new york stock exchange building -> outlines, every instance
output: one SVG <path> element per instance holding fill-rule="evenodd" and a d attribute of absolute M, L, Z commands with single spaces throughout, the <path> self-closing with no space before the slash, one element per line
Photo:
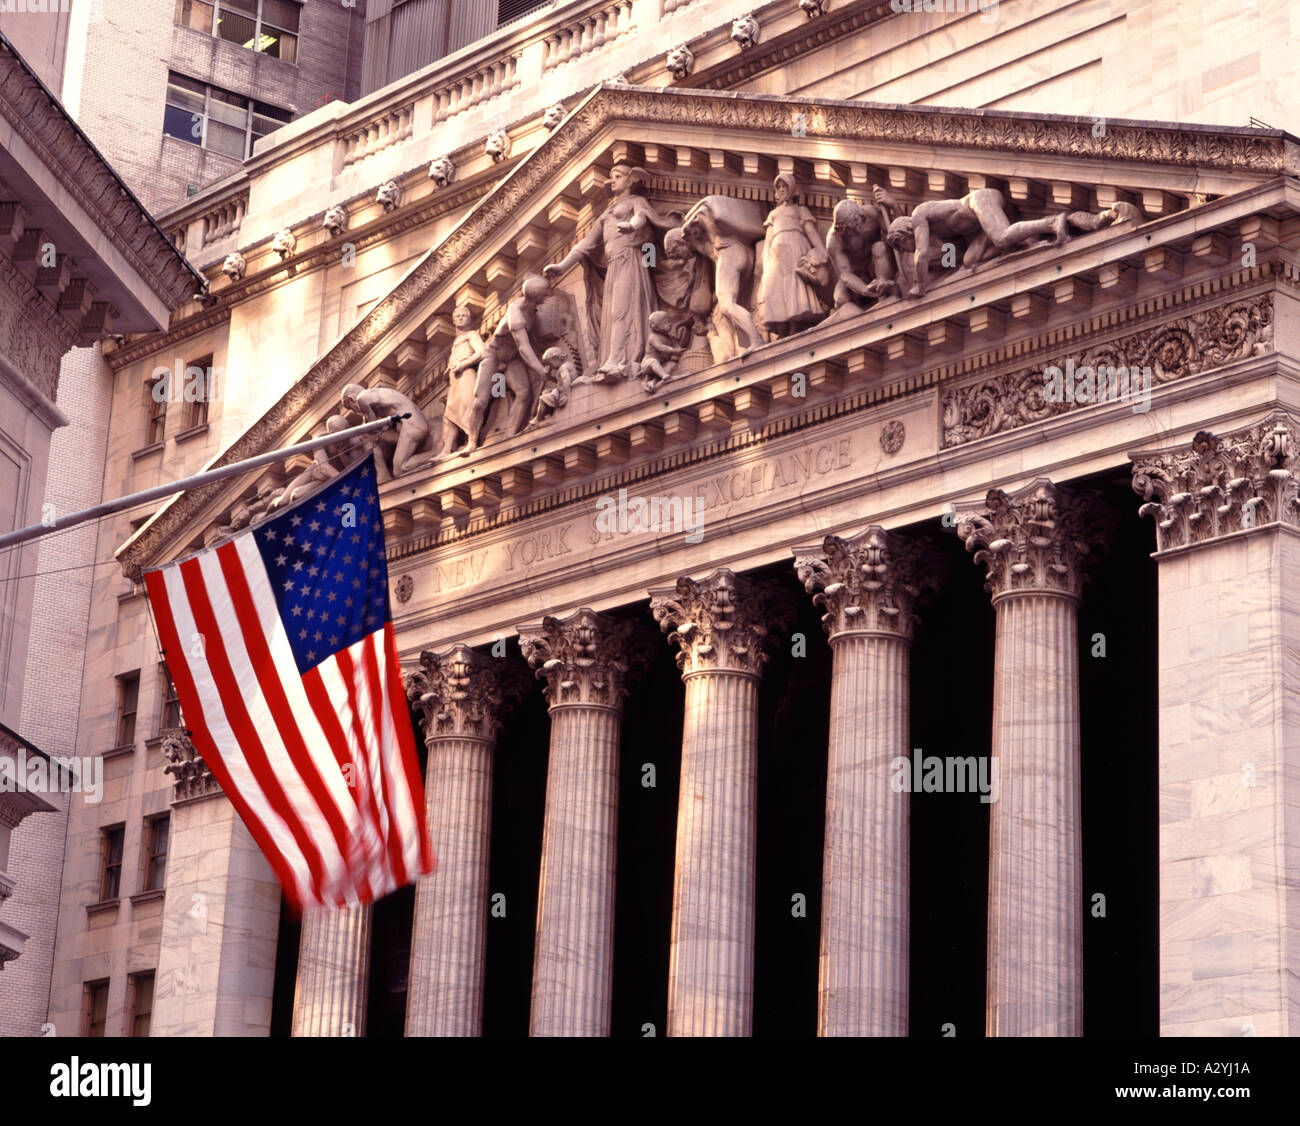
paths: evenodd
<path fill-rule="evenodd" d="M 122 820 L 167 810 L 171 835 L 164 897 L 122 908 L 111 943 L 84 916 L 61 933 L 50 1018 L 75 1010 L 89 978 L 126 979 L 156 958 L 152 1035 L 1295 1035 L 1300 1029 L 1294 876 L 1300 842 L 1294 695 L 1300 595 L 1300 196 L 1297 140 L 1238 111 L 1269 84 L 1251 70 L 1227 103 L 1166 98 L 1145 58 L 1198 81 L 1212 50 L 1236 58 L 1231 18 L 1178 28 L 1176 7 L 1027 4 L 925 14 L 882 3 L 786 1 L 744 12 L 714 1 L 604 0 L 549 8 L 352 105 L 332 104 L 272 136 L 249 162 L 159 221 L 211 284 L 160 336 L 128 338 L 110 352 L 118 425 L 160 369 L 197 362 L 225 379 L 196 443 L 156 455 L 110 440 L 108 490 L 231 462 L 396 411 L 411 416 L 377 444 L 391 605 L 421 754 L 436 872 L 369 907 L 288 913 L 268 865 L 178 723 L 133 758 Z M 95 645 L 160 660 L 135 579 L 147 568 L 214 544 L 324 480 L 320 462 L 301 459 L 189 492 L 112 529 Z M 69 828 L 69 857 L 90 841 L 110 813 L 83 806 Z M 334 469 L 363 450 L 330 448 Z"/>

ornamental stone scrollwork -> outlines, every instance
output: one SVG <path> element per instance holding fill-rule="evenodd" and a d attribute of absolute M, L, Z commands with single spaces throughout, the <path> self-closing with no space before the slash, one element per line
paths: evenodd
<path fill-rule="evenodd" d="M 401 198 L 401 190 L 396 181 L 390 179 L 380 186 L 376 195 L 376 201 L 383 206 L 385 212 L 390 212 L 399 206 Z"/>
<path fill-rule="evenodd" d="M 1147 390 L 1230 362 L 1266 353 L 1273 348 L 1273 296 L 1266 293 L 1248 300 L 1212 308 L 1053 360 L 1058 368 L 1072 363 L 1075 371 L 1106 369 L 1140 374 Z M 949 448 L 1038 422 L 1089 404 L 1077 394 L 1073 401 L 1049 402 L 1043 368 L 1034 366 L 942 392 L 942 447 Z M 1136 410 L 1144 408 L 1140 397 L 1132 404 Z"/>
<path fill-rule="evenodd" d="M 889 455 L 893 455 L 900 451 L 904 443 L 906 435 L 905 425 L 900 419 L 894 419 L 887 422 L 882 428 L 879 440 L 882 451 Z"/>
<path fill-rule="evenodd" d="M 285 228 L 278 232 L 272 241 L 271 248 L 283 261 L 292 255 L 296 246 L 296 238 L 291 229 Z"/>
<path fill-rule="evenodd" d="M 831 640 L 848 632 L 890 633 L 910 641 L 916 619 L 915 606 L 923 588 L 937 586 L 934 567 L 919 544 L 874 525 L 851 539 L 828 535 L 819 547 L 794 548 L 796 574 L 817 605 L 825 609 L 822 624 Z"/>
<path fill-rule="evenodd" d="M 243 255 L 238 252 L 232 252 L 226 256 L 222 266 L 222 273 L 234 283 L 240 280 L 246 275 L 247 264 Z"/>
<path fill-rule="evenodd" d="M 684 676 L 696 673 L 726 671 L 758 675 L 781 634 L 792 624 L 795 614 L 794 600 L 783 591 L 758 584 L 723 567 L 699 582 L 682 576 L 673 587 L 650 590 L 650 611 L 660 627 L 678 647 L 677 664 Z"/>
<path fill-rule="evenodd" d="M 541 682 L 550 707 L 574 704 L 620 707 L 626 693 L 630 671 L 650 660 L 649 644 L 643 632 L 633 622 L 617 620 L 584 608 L 564 619 L 545 617 L 540 624 L 518 626 L 520 648 Z"/>
<path fill-rule="evenodd" d="M 1065 489 L 1040 477 L 1012 494 L 996 488 L 988 492 L 983 511 L 958 515 L 957 531 L 977 563 L 987 565 L 985 589 L 997 598 L 1020 593 L 1053 593 L 1078 599 L 1085 581 L 1084 566 L 1094 546 L 1099 546 L 1109 530 L 1093 496 Z"/>
<path fill-rule="evenodd" d="M 173 802 L 195 799 L 222 792 L 219 784 L 212 774 L 205 761 L 194 745 L 185 729 L 165 729 L 161 734 L 161 754 L 168 764 L 163 772 L 175 776 Z"/>
<path fill-rule="evenodd" d="M 753 14 L 748 14 L 735 20 L 732 25 L 731 38 L 742 50 L 748 50 L 752 48 L 759 42 L 760 26 Z"/>
<path fill-rule="evenodd" d="M 526 674 L 517 665 L 500 658 L 485 656 L 463 645 L 456 645 L 440 654 L 427 650 L 420 653 L 420 668 L 405 677 L 407 696 L 420 718 L 426 742 L 441 738 L 471 738 L 494 742 L 504 715 L 526 688 Z"/>
<path fill-rule="evenodd" d="M 1159 551 L 1201 543 L 1268 524 L 1282 523 L 1300 528 L 1300 502 L 1294 466 L 1298 432 L 1296 420 L 1286 413 L 1277 413 L 1253 426 L 1221 436 L 1205 431 L 1198 432 L 1189 445 L 1131 454 L 1134 491 L 1145 501 L 1138 513 L 1155 518 Z"/>
<path fill-rule="evenodd" d="M 693 69 L 695 61 L 694 55 L 688 45 L 684 44 L 673 48 L 668 52 L 665 62 L 666 68 L 672 77 L 680 82 L 689 76 Z"/>
<path fill-rule="evenodd" d="M 394 593 L 397 601 L 402 604 L 409 602 L 413 594 L 414 588 L 414 581 L 411 575 L 407 574 L 401 576 L 397 581 L 394 588 Z"/>
<path fill-rule="evenodd" d="M 440 156 L 432 160 L 429 167 L 429 178 L 439 187 L 444 187 L 453 182 L 456 174 L 456 169 L 454 164 L 448 156 Z"/>
<path fill-rule="evenodd" d="M 346 208 L 341 203 L 332 206 L 326 211 L 322 221 L 323 228 L 333 237 L 340 235 L 347 227 L 348 214 Z"/>

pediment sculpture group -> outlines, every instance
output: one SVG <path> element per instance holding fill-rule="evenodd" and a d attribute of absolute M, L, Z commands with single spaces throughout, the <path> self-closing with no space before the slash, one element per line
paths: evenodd
<path fill-rule="evenodd" d="M 703 369 L 820 324 L 851 317 L 887 301 L 922 299 L 937 279 L 952 281 L 997 256 L 1035 246 L 1064 244 L 1072 234 L 1143 218 L 1134 206 L 1123 202 L 1098 212 L 1064 211 L 1039 219 L 1015 220 L 1001 191 L 982 187 L 959 198 L 922 201 L 907 214 L 890 192 L 875 186 L 871 199 L 844 199 L 836 205 L 824 239 L 793 175 L 783 172 L 773 182 L 774 203 L 765 215 L 760 202 L 716 194 L 699 199 L 685 214 L 661 214 L 645 196 L 651 177 L 639 166 L 616 163 L 605 188 L 611 200 L 593 227 L 562 260 L 525 279 L 486 340 L 473 326 L 474 312 L 464 304 L 453 310 L 454 339 L 447 359 L 444 413 L 437 429 L 410 397 L 393 388 L 350 385 L 342 391 L 341 410 L 326 421 L 327 433 L 396 413 L 410 416 L 394 430 L 325 448 L 289 483 L 235 511 L 234 520 L 245 524 L 261 511 L 283 505 L 332 476 L 362 448 L 374 448 L 380 481 L 478 449 L 490 429 L 508 438 L 546 421 L 567 405 L 574 385 L 638 380 L 649 394 L 680 373 Z M 596 370 L 584 372 L 576 302 L 555 284 L 575 266 L 582 268 L 589 355 L 596 356 Z"/>

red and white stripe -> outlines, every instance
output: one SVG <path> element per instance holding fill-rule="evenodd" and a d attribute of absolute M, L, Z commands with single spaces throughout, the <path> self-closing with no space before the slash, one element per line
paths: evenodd
<path fill-rule="evenodd" d="M 424 799 L 391 622 L 302 675 L 297 668 L 266 570 L 252 534 L 247 532 L 216 548 L 145 575 L 146 588 L 166 658 L 194 744 L 255 838 L 294 906 L 369 902 L 409 882 L 434 866 L 425 823 Z"/>

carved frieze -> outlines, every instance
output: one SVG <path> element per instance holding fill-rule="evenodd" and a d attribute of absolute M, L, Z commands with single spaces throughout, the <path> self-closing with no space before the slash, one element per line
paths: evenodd
<path fill-rule="evenodd" d="M 1158 550 L 1194 545 L 1267 524 L 1282 523 L 1300 528 L 1300 506 L 1295 471 L 1298 425 L 1290 415 L 1278 412 L 1255 425 L 1220 436 L 1206 431 L 1198 432 L 1191 443 L 1165 449 L 1131 454 L 1134 491 L 1145 501 L 1138 512 L 1156 519 Z"/>
<path fill-rule="evenodd" d="M 1109 532 L 1103 509 L 1091 494 L 1066 489 L 1042 477 L 1011 493 L 996 488 L 989 491 L 982 511 L 957 515 L 957 532 L 973 555 L 975 563 L 987 566 L 986 590 L 996 598 L 1019 593 L 1054 593 L 1079 598 L 1085 579 L 1084 566 L 1090 554 L 1103 546 Z"/>
<path fill-rule="evenodd" d="M 1266 293 L 1247 300 L 1209 309 L 1053 360 L 1061 368 L 1070 360 L 1076 369 L 1124 368 L 1133 373 L 1149 367 L 1151 388 L 1237 360 L 1272 350 L 1273 296 Z M 942 392 L 942 447 L 949 448 L 1048 419 L 1085 405 L 1082 401 L 1048 401 L 1044 369 L 1040 364 Z"/>
<path fill-rule="evenodd" d="M 722 568 L 701 581 L 680 577 L 674 587 L 651 590 L 651 614 L 678 649 L 677 664 L 683 675 L 712 671 L 733 671 L 757 675 L 768 659 L 769 651 L 795 618 L 793 600 L 778 588 L 768 587 Z"/>
<path fill-rule="evenodd" d="M 519 626 L 519 645 L 543 685 L 550 707 L 573 704 L 596 705 L 618 708 L 626 695 L 629 672 L 649 659 L 648 646 L 641 630 L 631 622 L 611 618 L 584 608 L 563 619 L 545 617 L 540 624 Z"/>
<path fill-rule="evenodd" d="M 915 605 L 923 587 L 936 585 L 934 564 L 924 559 L 922 547 L 904 537 L 874 525 L 850 539 L 827 535 L 820 547 L 794 549 L 796 574 L 817 605 L 826 610 L 821 623 L 831 639 L 848 632 L 885 632 L 910 640 L 915 622 Z"/>

